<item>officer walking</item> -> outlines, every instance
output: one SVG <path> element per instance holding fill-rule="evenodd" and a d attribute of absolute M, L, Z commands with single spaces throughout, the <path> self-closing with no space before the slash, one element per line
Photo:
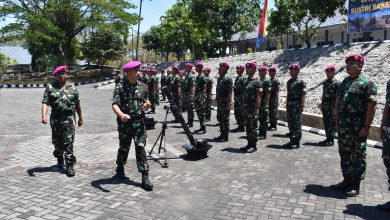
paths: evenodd
<path fill-rule="evenodd" d="M 271 81 L 266 77 L 268 68 L 267 66 L 260 66 L 258 69 L 259 73 L 260 79 L 259 79 L 262 85 L 263 89 L 262 97 L 261 99 L 259 111 L 259 139 L 266 139 L 267 135 L 268 125 L 267 121 L 268 113 L 268 107 L 270 98 L 271 86 Z"/>
<path fill-rule="evenodd" d="M 275 67 L 270 67 L 268 70 L 270 78 L 271 84 L 271 88 L 269 104 L 269 125 L 268 130 L 277 130 L 277 122 L 278 104 L 279 93 L 280 87 L 280 83 L 279 79 L 275 78 L 277 70 L 277 68 Z"/>
<path fill-rule="evenodd" d="M 261 102 L 263 90 L 261 82 L 254 76 L 256 72 L 256 68 L 257 66 L 256 62 L 247 62 L 246 65 L 246 73 L 248 77 L 245 81 L 244 103 L 246 126 L 246 130 L 248 145 L 239 149 L 246 152 L 250 150 L 253 152 L 257 151 L 257 147 L 256 145 L 258 140 L 259 128 L 259 123 L 258 119 L 259 107 Z"/>
<path fill-rule="evenodd" d="M 327 76 L 327 80 L 323 84 L 323 93 L 320 106 L 323 116 L 323 122 L 325 130 L 326 135 L 326 139 L 324 141 L 320 141 L 318 145 L 325 146 L 334 146 L 334 139 L 336 132 L 336 125 L 334 111 L 335 113 L 335 105 L 336 101 L 337 93 L 340 83 L 334 76 L 336 75 L 336 66 L 328 66 L 325 70 Z"/>
<path fill-rule="evenodd" d="M 229 129 L 230 110 L 232 98 L 232 91 L 233 83 L 231 78 L 226 76 L 228 70 L 231 66 L 226 62 L 221 62 L 219 65 L 219 76 L 217 83 L 216 95 L 217 107 L 217 119 L 219 123 L 221 135 L 218 137 L 214 138 L 214 140 L 220 142 L 224 142 L 228 141 Z"/>
<path fill-rule="evenodd" d="M 200 129 L 196 130 L 195 132 L 199 134 L 205 134 L 206 132 L 205 119 L 205 110 L 206 90 L 206 86 L 207 80 L 202 71 L 203 71 L 204 63 L 202 62 L 197 62 L 195 65 L 195 70 L 198 74 L 195 81 L 195 106 L 200 125 Z"/>
<path fill-rule="evenodd" d="M 341 160 L 341 168 L 344 179 L 338 184 L 330 186 L 331 188 L 339 190 L 346 190 L 346 197 L 356 197 L 360 192 L 360 183 L 365 178 L 366 170 L 366 154 L 367 138 L 372 121 L 374 116 L 377 99 L 377 85 L 361 74 L 364 63 L 364 57 L 357 54 L 346 57 L 346 69 L 349 76 L 344 79 L 340 85 L 338 92 L 336 107 L 337 107 L 336 120 L 338 127 L 338 136 L 339 152 Z"/>
<path fill-rule="evenodd" d="M 213 81 L 209 75 L 211 71 L 212 70 L 208 67 L 205 67 L 203 70 L 204 74 L 206 78 L 206 93 L 205 110 L 205 121 L 210 121 L 211 119 L 211 115 L 212 97 L 212 91 L 214 82 Z"/>
<path fill-rule="evenodd" d="M 142 187 L 146 190 L 152 190 L 153 186 L 150 182 L 148 176 L 149 168 L 145 151 L 146 137 L 146 133 L 144 121 L 145 115 L 144 111 L 150 107 L 150 103 L 145 100 L 145 96 L 139 88 L 140 84 L 137 80 L 137 72 L 139 71 L 141 64 L 139 61 L 133 61 L 126 64 L 123 68 L 127 75 L 128 80 L 117 84 L 114 91 L 112 109 L 117 116 L 119 137 L 119 146 L 116 163 L 117 165 L 116 173 L 118 178 L 125 178 L 124 166 L 127 160 L 131 142 L 134 138 L 137 165 L 138 171 L 142 173 Z"/>
<path fill-rule="evenodd" d="M 48 121 L 46 116 L 49 106 L 51 107 L 50 124 L 52 131 L 52 142 L 55 149 L 53 154 L 57 159 L 57 166 L 62 169 L 65 157 L 66 171 L 66 176 L 71 177 L 75 176 L 74 166 L 76 159 L 73 152 L 73 146 L 75 135 L 75 127 L 76 121 L 75 112 L 77 112 L 79 118 L 78 122 L 78 126 L 83 126 L 83 118 L 78 91 L 74 85 L 67 83 L 68 76 L 67 74 L 70 69 L 68 66 L 58 66 L 51 75 L 55 77 L 55 81 L 51 84 L 48 84 L 43 96 L 41 111 L 41 120 L 43 124 L 47 124 Z"/>
<path fill-rule="evenodd" d="M 306 83 L 301 79 L 298 76 L 300 69 L 300 64 L 294 64 L 289 67 L 290 73 L 291 78 L 287 82 L 287 101 L 286 105 L 287 115 L 287 119 L 290 137 L 290 142 L 284 145 L 284 147 L 294 148 L 292 147 L 300 148 L 300 141 L 302 136 L 302 132 L 301 127 L 302 120 L 301 116 L 303 111 L 306 95 Z"/>
<path fill-rule="evenodd" d="M 187 112 L 188 119 L 187 122 L 188 127 L 193 127 L 194 115 L 194 108 L 195 82 L 195 78 L 191 71 L 194 65 L 190 63 L 186 63 L 185 68 L 185 76 L 182 83 L 182 99 L 184 107 Z"/>
<path fill-rule="evenodd" d="M 245 115 L 243 106 L 245 86 L 245 79 L 243 75 L 244 69 L 245 71 L 245 66 L 241 65 L 237 65 L 236 70 L 237 76 L 234 83 L 234 113 L 236 121 L 238 125 L 239 126 L 235 129 L 231 130 L 231 132 L 241 132 L 245 131 Z"/>

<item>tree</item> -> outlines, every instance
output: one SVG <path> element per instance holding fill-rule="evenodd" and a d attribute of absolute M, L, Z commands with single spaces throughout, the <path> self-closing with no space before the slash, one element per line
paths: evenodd
<path fill-rule="evenodd" d="M 270 25 L 267 28 L 268 31 L 270 35 L 276 36 L 280 36 L 280 42 L 283 49 L 283 40 L 282 35 L 290 30 L 291 23 L 290 16 L 290 12 L 286 3 L 286 0 L 275 0 L 275 4 L 276 10 L 272 9 L 271 9 L 268 21 L 269 21 Z"/>
<path fill-rule="evenodd" d="M 275 11 L 273 16 L 279 17 L 277 16 L 283 17 L 287 14 L 290 18 L 290 27 L 296 30 L 298 37 L 304 42 L 309 49 L 311 46 L 311 40 L 313 36 L 317 33 L 317 30 L 326 19 L 332 17 L 336 15 L 337 11 L 341 13 L 341 14 L 345 14 L 346 12 L 345 4 L 346 0 L 328 0 L 324 1 L 310 0 L 285 0 L 285 4 L 287 5 L 287 11 L 283 3 L 283 8 L 279 8 L 278 4 L 277 6 L 278 10 Z M 274 26 L 280 25 L 277 20 L 273 23 L 271 18 L 270 30 L 278 28 Z M 281 23 L 284 24 L 285 20 Z"/>
<path fill-rule="evenodd" d="M 121 59 L 125 53 L 124 46 L 120 35 L 108 29 L 100 29 L 93 33 L 92 33 L 89 39 L 81 45 L 81 50 L 84 58 L 89 62 L 93 62 L 99 65 L 103 65 L 107 63 L 107 61 L 112 61 L 117 59 Z"/>
<path fill-rule="evenodd" d="M 16 61 L 9 57 L 1 53 L 0 54 L 0 71 L 4 71 L 6 66 L 9 64 L 13 64 L 17 62 Z"/>
<path fill-rule="evenodd" d="M 16 18 L 16 22 L 1 28 L 3 40 L 25 39 L 27 48 L 32 54 L 32 62 L 33 70 L 36 66 L 36 61 L 44 57 L 60 58 L 54 63 L 59 64 L 69 64 L 73 63 L 77 54 L 78 48 L 77 36 L 87 27 L 101 28 L 110 27 L 114 30 L 127 36 L 128 31 L 128 26 L 137 22 L 139 16 L 127 12 L 128 9 L 134 8 L 134 5 L 124 0 L 47 0 L 43 1 L 17 0 L 3 0 L 0 6 L 0 19 L 9 16 Z"/>

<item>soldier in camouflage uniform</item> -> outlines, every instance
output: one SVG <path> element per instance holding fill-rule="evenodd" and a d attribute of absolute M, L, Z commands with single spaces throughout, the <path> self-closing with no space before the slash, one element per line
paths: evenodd
<path fill-rule="evenodd" d="M 221 62 L 219 65 L 219 76 L 217 83 L 216 93 L 217 109 L 217 119 L 219 123 L 221 135 L 218 137 L 214 138 L 214 140 L 220 142 L 224 142 L 228 141 L 229 129 L 230 110 L 232 98 L 233 81 L 230 77 L 226 77 L 227 72 L 230 66 L 227 62 Z"/>
<path fill-rule="evenodd" d="M 149 168 L 145 151 L 146 139 L 146 133 L 144 120 L 145 116 L 144 109 L 148 109 L 150 107 L 150 103 L 145 100 L 145 88 L 141 88 L 136 76 L 141 64 L 139 61 L 133 61 L 126 64 L 123 68 L 127 75 L 128 80 L 117 84 L 114 90 L 113 96 L 112 107 L 114 112 L 117 116 L 119 137 L 119 146 L 116 163 L 117 165 L 116 174 L 118 178 L 125 178 L 124 167 L 126 163 L 131 143 L 134 138 L 137 165 L 138 171 L 142 173 L 142 185 L 145 190 L 152 190 L 153 186 L 150 182 L 148 176 Z"/>
<path fill-rule="evenodd" d="M 259 70 L 260 81 L 262 85 L 263 90 L 259 111 L 259 139 L 266 139 L 267 135 L 268 125 L 267 121 L 268 113 L 268 109 L 270 97 L 271 87 L 271 81 L 266 77 L 268 68 L 267 66 L 261 66 L 257 69 Z"/>
<path fill-rule="evenodd" d="M 57 159 L 57 166 L 62 169 L 65 157 L 66 170 L 66 174 L 69 178 L 75 175 L 74 166 L 76 159 L 73 152 L 73 146 L 75 135 L 75 128 L 76 120 L 75 113 L 76 111 L 79 117 L 78 126 L 83 125 L 83 119 L 79 97 L 79 93 L 75 86 L 66 82 L 68 77 L 67 73 L 70 68 L 67 66 L 59 66 L 54 71 L 52 75 L 57 79 L 53 83 L 48 85 L 44 93 L 44 96 L 42 102 L 41 116 L 43 125 L 48 123 L 46 115 L 49 107 L 51 107 L 50 124 L 52 131 L 52 142 L 55 149 L 53 154 Z"/>
<path fill-rule="evenodd" d="M 205 110 L 205 121 L 210 121 L 211 119 L 211 113 L 212 99 L 212 95 L 213 81 L 210 77 L 209 75 L 211 71 L 211 69 L 207 67 L 203 69 L 204 74 L 206 78 L 206 93 Z"/>
<path fill-rule="evenodd" d="M 258 140 L 259 128 L 259 123 L 258 119 L 259 107 L 261 102 L 262 96 L 263 91 L 261 82 L 256 78 L 254 76 L 256 72 L 256 66 L 257 66 L 256 62 L 248 62 L 246 65 L 246 73 L 248 77 L 245 81 L 244 102 L 243 101 L 245 113 L 246 126 L 247 142 L 248 140 L 248 145 L 239 149 L 246 152 L 251 149 L 253 153 L 258 150 L 256 145 Z"/>
<path fill-rule="evenodd" d="M 328 66 L 325 70 L 327 76 L 327 80 L 323 84 L 323 93 L 321 102 L 320 106 L 323 116 L 323 122 L 325 130 L 326 135 L 326 139 L 324 141 L 320 141 L 318 145 L 325 146 L 334 146 L 334 139 L 336 132 L 336 125 L 334 113 L 337 93 L 340 83 L 335 77 L 336 71 L 336 66 Z"/>
<path fill-rule="evenodd" d="M 148 80 L 148 97 L 151 104 L 151 111 L 148 113 L 154 114 L 155 112 L 155 106 L 157 105 L 158 89 L 158 80 L 156 75 L 157 71 L 154 69 L 153 68 L 150 72 L 151 74 L 150 78 Z"/>
<path fill-rule="evenodd" d="M 360 55 L 353 55 L 346 58 L 347 67 L 346 68 L 349 76 L 344 79 L 340 85 L 337 98 L 336 105 L 337 111 L 336 116 L 336 120 L 338 127 L 338 136 L 339 152 L 341 160 L 341 168 L 344 179 L 338 184 L 330 186 L 331 188 L 339 190 L 347 190 L 346 196 L 350 197 L 354 197 L 358 195 L 360 191 L 360 182 L 365 178 L 366 170 L 366 155 L 367 137 L 369 133 L 369 129 L 373 119 L 377 100 L 377 85 L 361 74 L 364 63 L 364 58 Z"/>
<path fill-rule="evenodd" d="M 160 85 L 161 89 L 161 93 L 163 98 L 159 101 L 166 101 L 166 95 L 163 89 L 162 88 L 166 86 L 167 86 L 167 78 L 168 78 L 165 74 L 165 70 L 163 69 L 161 69 L 161 78 L 160 82 L 161 86 Z"/>
<path fill-rule="evenodd" d="M 239 126 L 235 129 L 231 130 L 231 132 L 241 132 L 245 131 L 245 115 L 243 105 L 243 99 L 245 88 L 245 79 L 243 75 L 245 68 L 243 65 L 238 65 L 236 68 L 236 72 L 238 76 L 236 78 L 234 84 L 234 90 L 233 88 L 234 94 L 234 113 L 236 121 L 238 125 Z"/>
<path fill-rule="evenodd" d="M 386 93 L 385 108 L 384 108 L 382 120 L 380 128 L 380 137 L 383 141 L 382 156 L 383 161 L 386 168 L 387 178 L 388 176 L 388 182 L 389 186 L 390 186 L 390 116 L 389 118 L 390 110 L 389 112 L 390 102 L 390 79 L 387 83 L 386 89 Z M 380 211 L 390 212 L 390 202 L 386 202 L 388 203 L 382 204 L 377 206 Z M 388 189 L 390 192 L 390 187 L 389 187 Z"/>
<path fill-rule="evenodd" d="M 171 85 L 173 78 L 172 74 L 172 70 L 170 69 L 168 69 L 167 72 L 167 78 L 165 84 L 168 89 L 171 93 L 172 95 L 172 90 Z"/>
<path fill-rule="evenodd" d="M 190 63 L 186 63 L 185 70 L 185 76 L 182 83 L 182 97 L 183 105 L 186 111 L 187 111 L 188 121 L 187 119 L 187 124 L 189 127 L 193 127 L 194 113 L 194 109 L 195 81 L 195 77 L 191 72 L 193 65 Z"/>
<path fill-rule="evenodd" d="M 271 88 L 269 104 L 269 124 L 268 130 L 277 130 L 277 122 L 278 104 L 279 93 L 280 87 L 280 83 L 279 79 L 275 78 L 277 70 L 276 67 L 270 67 L 268 70 L 270 78 L 271 84 Z"/>
<path fill-rule="evenodd" d="M 284 147 L 293 148 L 293 147 L 300 148 L 300 141 L 302 136 L 302 132 L 301 127 L 302 120 L 301 116 L 303 111 L 306 95 L 306 83 L 301 79 L 298 76 L 300 69 L 300 64 L 292 64 L 289 69 L 291 78 L 287 82 L 287 101 L 286 105 L 288 126 L 290 134 L 290 142 L 284 145 Z"/>
<path fill-rule="evenodd" d="M 116 68 L 113 70 L 114 74 L 116 74 L 114 81 L 115 85 L 116 84 L 120 82 L 123 81 L 123 80 L 125 76 L 125 74 L 121 73 L 120 69 Z"/>
<path fill-rule="evenodd" d="M 205 134 L 206 132 L 205 119 L 205 111 L 206 91 L 206 86 L 207 80 L 202 71 L 204 66 L 204 62 L 197 62 L 195 65 L 196 70 L 195 70 L 198 74 L 195 80 L 195 106 L 200 125 L 200 129 L 196 130 L 195 132 L 199 134 Z"/>

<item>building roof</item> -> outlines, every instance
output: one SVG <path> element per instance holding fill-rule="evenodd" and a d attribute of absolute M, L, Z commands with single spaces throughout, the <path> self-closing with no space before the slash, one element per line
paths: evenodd
<path fill-rule="evenodd" d="M 27 49 L 24 48 L 19 46 L 0 46 L 0 53 L 1 53 L 15 60 L 17 64 L 30 64 L 31 62 L 31 56 Z"/>

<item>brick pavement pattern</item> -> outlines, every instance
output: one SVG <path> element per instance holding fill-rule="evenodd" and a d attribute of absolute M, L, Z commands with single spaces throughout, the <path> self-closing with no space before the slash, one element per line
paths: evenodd
<path fill-rule="evenodd" d="M 386 175 L 382 162 L 380 149 L 369 148 L 367 157 L 368 167 L 367 178 L 363 182 L 360 196 L 346 199 L 342 193 L 330 190 L 329 185 L 341 180 L 337 147 L 320 147 L 315 145 L 323 137 L 303 131 L 302 146 L 297 150 L 288 150 L 280 147 L 288 141 L 283 135 L 288 129 L 279 126 L 278 131 L 270 132 L 269 138 L 258 142 L 258 151 L 254 153 L 241 153 L 237 149 L 245 145 L 244 133 L 232 133 L 227 143 L 211 143 L 213 147 L 209 152 L 209 157 L 198 161 L 187 160 L 182 145 L 189 142 L 179 125 L 169 123 L 166 138 L 168 154 L 168 168 L 162 168 L 156 155 L 148 161 L 151 167 L 150 178 L 155 187 L 152 192 L 146 192 L 140 187 L 141 178 L 137 171 L 133 145 L 125 169 L 128 179 L 122 180 L 113 179 L 118 141 L 115 118 L 111 108 L 110 99 L 112 95 L 112 89 L 93 89 L 92 84 L 79 87 L 85 123 L 83 127 L 77 128 L 74 148 L 78 161 L 75 167 L 77 176 L 68 179 L 63 171 L 55 168 L 56 161 L 52 154 L 53 147 L 50 141 L 50 127 L 40 124 L 40 103 L 44 89 L 12 89 L 2 90 L 0 96 L 0 219 L 198 219 L 390 219 L 390 215 L 376 211 L 376 205 L 390 200 L 390 194 L 387 190 Z M 212 139 L 220 133 L 214 117 L 208 124 L 208 133 L 197 137 Z M 150 149 L 161 129 L 161 123 L 157 123 L 155 130 L 148 131 L 147 149 Z M 161 103 L 157 108 L 156 120 L 161 121 L 165 112 L 162 108 L 165 103 Z M 172 120 L 173 116 L 169 115 L 168 120 Z"/>

